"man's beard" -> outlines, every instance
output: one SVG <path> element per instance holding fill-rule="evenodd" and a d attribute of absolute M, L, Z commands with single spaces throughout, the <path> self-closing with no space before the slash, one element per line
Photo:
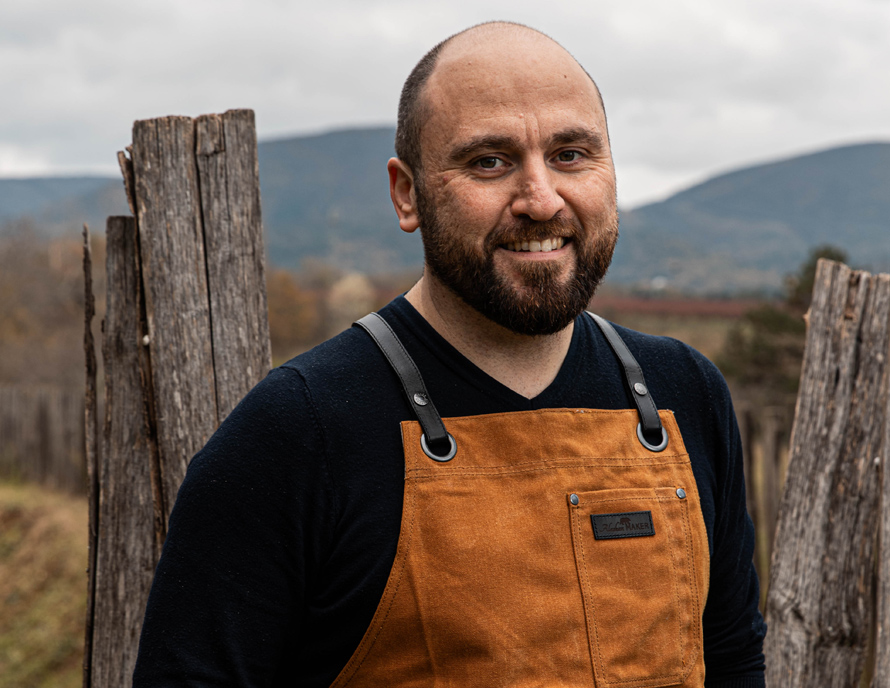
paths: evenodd
<path fill-rule="evenodd" d="M 549 220 L 540 222 L 525 217 L 516 219 L 507 226 L 498 227 L 486 240 L 481 254 L 459 240 L 463 228 L 441 219 L 428 200 L 422 188 L 415 188 L 426 265 L 434 276 L 469 305 L 494 322 L 518 334 L 527 335 L 548 335 L 562 330 L 586 308 L 608 269 L 618 236 L 617 214 L 613 214 L 602 223 L 584 230 L 577 221 L 558 215 Z M 576 264 L 572 273 L 560 282 L 561 266 L 554 261 L 521 261 L 515 268 L 519 275 L 521 286 L 514 286 L 508 277 L 495 269 L 494 255 L 499 246 L 518 241 L 539 241 L 551 237 L 564 237 L 573 243 Z"/>

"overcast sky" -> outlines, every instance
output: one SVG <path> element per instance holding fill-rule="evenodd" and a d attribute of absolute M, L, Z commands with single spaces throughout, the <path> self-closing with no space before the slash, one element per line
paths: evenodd
<path fill-rule="evenodd" d="M 172 114 L 195 115 L 243 107 L 254 108 L 261 140 L 352 126 L 394 123 L 400 85 L 416 61 L 437 41 L 474 23 L 494 19 L 520 21 L 550 34 L 575 55 L 600 85 L 608 112 L 621 204 L 628 207 L 664 196 L 719 171 L 854 142 L 890 139 L 890 0 L 578 0 L 573 2 L 516 0 L 382 0 L 2 0 L 0 14 L 0 177 L 87 173 L 117 174 L 116 151 L 129 144 L 133 120 Z"/>

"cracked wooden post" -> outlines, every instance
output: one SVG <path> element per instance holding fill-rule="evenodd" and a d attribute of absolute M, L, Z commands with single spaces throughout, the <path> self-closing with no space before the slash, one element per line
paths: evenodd
<path fill-rule="evenodd" d="M 812 304 L 809 312 L 807 340 L 792 437 L 786 486 L 778 519 L 767 603 L 768 634 L 765 646 L 768 685 L 786 688 L 827 686 L 858 688 L 864 672 L 873 605 L 872 600 L 880 503 L 881 465 L 887 463 L 887 412 L 890 341 L 890 275 L 873 275 L 822 259 L 818 266 Z M 890 649 L 885 641 L 877 650 L 879 666 Z M 888 686 L 886 676 L 874 685 Z"/>
<path fill-rule="evenodd" d="M 108 302 L 105 326 L 106 418 L 97 517 L 91 526 L 98 534 L 93 625 L 86 688 L 130 686 L 148 590 L 176 494 L 190 460 L 237 403 L 271 368 L 254 112 L 239 110 L 197 118 L 171 117 L 135 122 L 132 145 L 119 158 L 133 218 L 108 218 Z"/>
<path fill-rule="evenodd" d="M 96 576 L 99 491 L 98 419 L 97 414 L 97 362 L 92 327 L 92 322 L 95 315 L 95 301 L 92 282 L 92 258 L 89 229 L 85 223 L 83 230 L 83 258 L 85 309 L 84 333 L 85 373 L 84 417 L 84 449 L 88 482 L 87 491 L 89 514 L 87 588 L 87 609 L 85 621 L 85 636 L 83 670 L 83 686 L 87 688 L 92 685 L 91 669 L 92 665 L 91 656 L 93 644 Z"/>
<path fill-rule="evenodd" d="M 144 375 L 139 362 L 141 348 L 139 268 L 135 246 L 136 229 L 133 217 L 110 217 L 107 223 L 107 311 L 104 326 L 103 354 L 105 366 L 105 427 L 99 485 L 100 489 L 97 542 L 98 555 L 92 645 L 92 686 L 128 685 L 135 661 L 142 616 L 154 568 L 159 552 L 154 535 L 157 529 L 151 483 L 151 439 L 146 417 Z"/>
<path fill-rule="evenodd" d="M 890 685 L 890 392 L 888 392 L 884 412 L 885 423 L 884 427 L 883 448 L 881 456 L 881 485 L 878 564 L 877 571 L 877 591 L 875 646 L 875 665 L 871 688 L 885 688 Z M 890 361 L 890 346 L 885 352 L 885 360 Z"/>

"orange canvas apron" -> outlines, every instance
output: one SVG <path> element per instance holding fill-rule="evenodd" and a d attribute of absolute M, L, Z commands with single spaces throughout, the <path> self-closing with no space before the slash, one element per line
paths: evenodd
<path fill-rule="evenodd" d="M 395 368 L 422 422 L 402 422 L 405 463 L 404 505 L 396 557 L 383 596 L 363 640 L 332 686 L 552 687 L 583 686 L 638 688 L 704 685 L 701 615 L 707 594 L 709 571 L 707 536 L 689 458 L 672 412 L 656 412 L 667 447 L 652 446 L 640 433 L 642 410 L 552 409 L 445 419 L 446 443 L 431 451 L 438 416 L 415 367 L 382 321 L 367 324 L 372 314 L 358 323 L 369 330 Z M 629 388 L 642 383 L 641 373 L 629 376 Z M 627 370 L 627 349 L 615 352 Z"/>

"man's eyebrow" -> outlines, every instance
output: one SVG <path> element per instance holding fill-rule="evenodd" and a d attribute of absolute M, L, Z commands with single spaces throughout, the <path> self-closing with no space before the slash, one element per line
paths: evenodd
<path fill-rule="evenodd" d="M 559 132 L 551 137 L 550 142 L 551 147 L 563 145 L 582 144 L 586 145 L 595 151 L 604 148 L 604 137 L 598 132 L 592 129 L 584 128 L 573 128 Z"/>
<path fill-rule="evenodd" d="M 516 150 L 520 145 L 518 139 L 512 136 L 502 135 L 483 135 L 461 142 L 451 149 L 449 154 L 449 158 L 454 161 L 459 161 L 467 158 L 482 150 Z"/>
<path fill-rule="evenodd" d="M 505 135 L 482 135 L 459 143 L 450 150 L 449 157 L 452 161 L 459 161 L 464 160 L 483 150 L 514 150 L 520 147 L 520 142 L 516 137 Z M 601 150 L 604 146 L 604 137 L 598 132 L 590 128 L 579 127 L 564 130 L 553 135 L 549 142 L 551 147 L 564 145 L 583 144 L 594 150 Z"/>

